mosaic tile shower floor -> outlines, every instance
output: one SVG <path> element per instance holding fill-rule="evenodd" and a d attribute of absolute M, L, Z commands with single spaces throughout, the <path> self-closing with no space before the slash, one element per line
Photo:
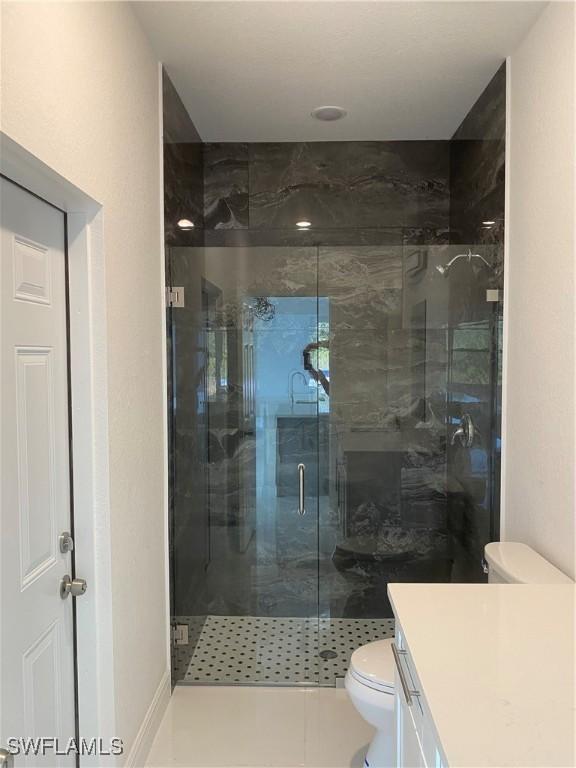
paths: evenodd
<path fill-rule="evenodd" d="M 175 681 L 185 684 L 298 685 L 310 685 L 335 686 L 337 678 L 344 678 L 352 651 L 366 643 L 394 635 L 394 619 L 330 619 L 218 616 L 211 615 L 202 620 L 197 617 L 177 617 L 177 623 L 187 623 L 190 628 L 190 645 L 177 647 L 174 669 Z"/>

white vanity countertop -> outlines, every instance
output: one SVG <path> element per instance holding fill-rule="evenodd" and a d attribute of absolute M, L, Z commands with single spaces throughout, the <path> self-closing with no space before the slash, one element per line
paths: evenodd
<path fill-rule="evenodd" d="M 406 646 L 411 656 L 444 755 L 450 768 L 479 768 L 515 766 L 541 768 L 575 765 L 575 619 L 576 585 L 456 584 L 390 584 L 388 590 L 396 617 L 403 629 Z"/>

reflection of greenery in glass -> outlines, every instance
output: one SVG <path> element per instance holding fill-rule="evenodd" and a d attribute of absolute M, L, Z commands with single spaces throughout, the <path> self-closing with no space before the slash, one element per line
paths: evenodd
<path fill-rule="evenodd" d="M 453 383 L 472 384 L 490 384 L 490 370 L 491 336 L 488 324 L 483 323 L 475 326 L 454 329 L 453 336 L 452 367 L 452 379 Z"/>

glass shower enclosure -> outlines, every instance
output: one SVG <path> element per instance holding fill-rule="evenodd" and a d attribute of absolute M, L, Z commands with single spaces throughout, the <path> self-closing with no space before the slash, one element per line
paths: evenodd
<path fill-rule="evenodd" d="M 498 523 L 499 411 L 501 313 L 498 252 L 486 245 L 387 245 L 372 233 L 370 244 L 343 243 L 328 237 L 311 244 L 175 247 L 169 253 L 169 284 L 182 289 L 183 306 L 169 308 L 172 594 L 174 683 L 196 684 L 334 685 L 344 676 L 351 652 L 365 642 L 394 634 L 393 620 L 386 590 L 391 581 L 482 581 L 482 550 Z M 466 255 L 445 269 L 454 256 Z"/>

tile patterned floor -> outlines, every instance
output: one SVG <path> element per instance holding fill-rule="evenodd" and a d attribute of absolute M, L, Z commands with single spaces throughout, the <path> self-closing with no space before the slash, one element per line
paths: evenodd
<path fill-rule="evenodd" d="M 308 685 L 335 686 L 337 679 L 344 678 L 352 651 L 368 642 L 394 635 L 394 619 L 319 619 L 252 617 L 208 616 L 204 622 L 192 654 L 190 645 L 177 648 L 175 662 L 175 679 L 181 683 L 195 685 L 218 684 L 265 685 Z M 191 638 L 198 635 L 198 617 L 178 617 L 177 623 L 188 623 L 191 628 Z"/>

